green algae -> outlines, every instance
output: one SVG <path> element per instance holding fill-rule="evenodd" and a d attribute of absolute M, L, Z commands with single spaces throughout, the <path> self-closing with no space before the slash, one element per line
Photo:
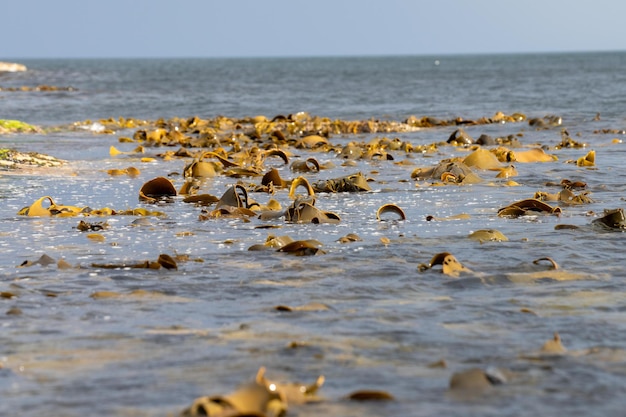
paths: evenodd
<path fill-rule="evenodd" d="M 0 134 L 5 133 L 10 133 L 33 132 L 38 132 L 39 128 L 33 125 L 17 120 L 4 119 L 0 119 Z"/>

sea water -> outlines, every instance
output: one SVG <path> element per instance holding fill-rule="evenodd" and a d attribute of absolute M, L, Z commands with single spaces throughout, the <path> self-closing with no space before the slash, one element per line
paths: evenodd
<path fill-rule="evenodd" d="M 452 415 L 619 415 L 626 406 L 626 294 L 624 287 L 624 233 L 589 227 L 605 210 L 624 207 L 624 130 L 626 126 L 626 53 L 332 58 L 25 60 L 28 72 L 0 75 L 0 88 L 47 85 L 72 88 L 55 91 L 0 91 L 0 117 L 40 125 L 46 133 L 0 136 L 1 147 L 45 153 L 68 161 L 63 168 L 0 173 L 0 292 L 0 410 L 4 414 L 155 416 L 177 414 L 199 396 L 229 393 L 264 366 L 270 379 L 309 383 L 324 374 L 323 402 L 290 408 L 289 415 Z M 487 182 L 465 186 L 434 186 L 411 178 L 412 171 L 470 151 L 442 145 L 435 154 L 392 152 L 394 160 L 359 161 L 346 167 L 336 155 L 301 151 L 299 157 L 313 156 L 336 167 L 310 176 L 311 181 L 362 172 L 371 179 L 372 192 L 320 194 L 315 205 L 341 216 L 340 224 L 296 224 L 263 220 L 215 219 L 200 221 L 201 208 L 178 201 L 157 207 L 166 214 L 138 224 L 132 215 L 87 220 L 109 222 L 104 242 L 91 240 L 76 229 L 78 218 L 28 218 L 16 213 L 44 195 L 61 204 L 122 210 L 141 206 L 137 191 L 148 179 L 167 175 L 179 186 L 185 160 L 142 162 L 133 154 L 111 157 L 110 145 L 130 153 L 136 144 L 118 142 L 119 136 L 133 136 L 132 128 L 102 135 L 88 129 L 109 116 L 142 119 L 272 116 L 302 113 L 342 120 L 403 120 L 410 116 L 473 120 L 500 112 L 536 117 L 561 116 L 561 126 L 538 130 L 526 122 L 462 126 L 472 137 L 517 135 L 524 147 L 542 146 L 559 161 L 516 165 L 518 187 L 507 186 L 491 172 L 480 172 Z M 586 182 L 591 204 L 564 206 L 561 216 L 540 215 L 511 219 L 496 216 L 499 208 L 542 191 L 559 191 L 550 184 L 564 179 Z M 451 374 L 474 367 L 504 369 L 511 378 L 488 392 L 459 398 L 447 390 Z M 264 242 L 270 234 L 320 240 L 325 255 L 296 257 L 280 253 L 247 251 L 250 246 Z M 389 135 L 418 146 L 447 140 L 456 125 L 398 133 L 330 136 L 331 143 L 342 144 Z M 92 266 L 155 260 L 160 253 L 189 255 L 175 270 L 107 269 Z M 435 269 L 420 273 L 418 267 L 440 252 L 449 252 L 474 273 L 452 278 Z M 356 403 L 345 400 L 346 394 L 363 389 L 385 390 L 396 398 L 392 402 Z M 376 208 L 391 202 L 405 210 L 407 220 L 376 221 Z M 80 267 L 62 270 L 51 266 L 17 267 L 44 254 Z M 555 356 L 540 355 L 539 349 L 557 331 L 569 353 Z M 509 241 L 476 243 L 467 236 L 478 229 L 498 229 Z M 532 261 L 550 256 L 568 276 L 563 281 L 541 273 L 550 268 Z M 218 176 L 203 186 L 218 197 L 237 180 Z M 107 170 L 133 165 L 142 171 L 138 178 L 108 176 Z M 315 302 L 327 306 L 325 310 L 277 312 L 277 305 L 300 306 Z M 556 149 L 564 130 L 587 147 Z M 570 163 L 595 149 L 596 166 L 588 168 Z M 346 244 L 337 239 L 354 232 L 363 240 Z M 285 166 L 275 163 L 284 179 L 296 176 Z M 427 216 L 444 217 L 470 215 L 447 221 L 427 221 Z M 92 297 L 105 291 L 120 295 L 109 298 Z M 554 229 L 561 224 L 577 225 L 578 229 Z M 146 148 L 147 157 L 163 150 Z M 279 193 L 283 207 L 290 202 Z"/>

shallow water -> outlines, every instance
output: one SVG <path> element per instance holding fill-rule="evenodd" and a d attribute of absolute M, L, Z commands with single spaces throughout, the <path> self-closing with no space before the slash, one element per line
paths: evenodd
<path fill-rule="evenodd" d="M 263 230 L 266 220 L 198 219 L 201 209 L 178 200 L 157 207 L 167 215 L 136 226 L 132 215 L 87 220 L 109 222 L 104 242 L 92 241 L 76 229 L 78 218 L 27 218 L 15 213 L 46 194 L 61 204 L 122 209 L 146 206 L 138 201 L 138 189 L 149 179 L 167 174 L 179 187 L 185 160 L 142 163 L 134 155 L 109 156 L 110 145 L 129 152 L 137 145 L 118 143 L 118 137 L 132 135 L 132 130 L 104 136 L 77 129 L 0 137 L 1 146 L 50 154 L 69 161 L 64 168 L 0 175 L 2 208 L 0 216 L 0 290 L 15 297 L 0 299 L 0 412 L 13 414 L 150 416 L 175 415 L 200 395 L 223 394 L 254 377 L 259 366 L 267 366 L 269 378 L 310 382 L 322 373 L 327 380 L 320 393 L 327 401 L 291 408 L 288 415 L 517 415 L 523 414 L 618 415 L 624 409 L 626 294 L 622 288 L 624 233 L 587 228 L 597 213 L 624 205 L 624 145 L 613 141 L 623 135 L 593 133 L 599 129 L 625 129 L 623 53 L 610 54 L 464 57 L 431 58 L 401 57 L 394 58 L 150 61 L 26 61 L 34 72 L 0 77 L 0 86 L 50 84 L 75 86 L 78 92 L 40 93 L 0 92 L 0 116 L 50 126 L 110 116 L 145 118 L 271 115 L 305 110 L 313 114 L 346 119 L 390 118 L 400 120 L 407 115 L 474 118 L 518 110 L 533 118 L 557 113 L 574 139 L 589 143 L 586 149 L 553 149 L 561 140 L 560 127 L 536 131 L 526 123 L 469 126 L 465 129 L 476 139 L 482 132 L 495 136 L 523 133 L 522 144 L 546 144 L 558 162 L 517 164 L 519 187 L 508 187 L 490 171 L 478 173 L 488 181 L 474 186 L 435 186 L 411 180 L 411 171 L 469 151 L 444 145 L 437 154 L 410 154 L 413 165 L 395 165 L 406 156 L 396 152 L 394 161 L 360 162 L 347 168 L 333 154 L 299 153 L 302 158 L 313 156 L 338 167 L 306 176 L 312 181 L 361 172 L 373 179 L 371 193 L 319 194 L 316 206 L 340 215 L 340 224 L 291 224 L 278 219 L 268 222 L 280 228 Z M 594 204 L 563 207 L 563 215 L 507 219 L 496 216 L 498 209 L 540 191 L 558 191 L 544 184 L 566 179 L 586 181 Z M 483 395 L 453 396 L 446 390 L 452 373 L 473 367 L 508 369 L 514 374 L 510 381 Z M 321 241 L 326 255 L 296 258 L 282 253 L 246 251 L 272 234 Z M 177 271 L 92 267 L 93 263 L 129 263 L 156 259 L 160 253 L 190 255 Z M 475 273 L 451 279 L 436 269 L 419 273 L 417 266 L 447 250 Z M 447 140 L 453 126 L 392 135 L 417 145 Z M 357 389 L 387 390 L 397 399 L 386 403 L 354 403 L 343 398 Z M 376 208 L 391 201 L 405 210 L 407 221 L 376 221 Z M 59 270 L 53 265 L 16 268 L 26 260 L 36 261 L 43 253 L 82 268 Z M 478 243 L 467 238 L 472 231 L 489 228 L 501 230 L 510 241 Z M 569 355 L 546 357 L 536 353 L 558 331 Z M 219 196 L 237 180 L 220 176 L 203 183 L 203 191 Z M 571 279 L 558 281 L 545 264 L 533 265 L 533 259 L 551 256 Z M 325 303 L 328 310 L 284 312 L 274 310 L 277 305 L 301 306 L 311 302 Z M 566 162 L 583 156 L 590 148 L 597 151 L 596 167 L 582 168 Z M 108 176 L 105 170 L 134 165 L 142 170 L 138 178 Z M 332 136 L 330 142 L 368 141 L 378 135 Z M 426 216 L 444 217 L 467 213 L 469 219 L 427 222 Z M 336 240 L 351 232 L 364 240 L 343 245 Z M 93 298 L 99 291 L 115 291 L 121 297 Z M 275 163 L 283 178 L 294 178 L 288 167 Z M 285 190 L 274 196 L 285 207 L 290 203 Z M 554 230 L 559 223 L 583 226 L 576 230 Z M 428 366 L 440 360 L 446 361 L 446 368 Z M 254 198 L 265 203 L 269 196 L 255 193 Z M 4 314 L 19 307 L 21 315 Z M 148 147 L 147 156 L 162 150 Z"/>

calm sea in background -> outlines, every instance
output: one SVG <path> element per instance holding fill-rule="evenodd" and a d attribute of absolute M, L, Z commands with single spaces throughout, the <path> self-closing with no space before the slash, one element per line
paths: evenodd
<path fill-rule="evenodd" d="M 70 91 L 38 92 L 0 91 L 0 119 L 17 119 L 43 127 L 47 133 L 0 136 L 0 146 L 49 154 L 69 162 L 57 172 L 19 174 L 0 172 L 0 293 L 0 373 L 0 415 L 82 416 L 87 415 L 144 416 L 175 415 L 200 395 L 224 394 L 253 377 L 262 365 L 271 379 L 311 382 L 322 373 L 327 381 L 320 391 L 323 402 L 290 408 L 288 415 L 310 416 L 412 415 L 416 416 L 621 415 L 626 408 L 626 304 L 623 232 L 597 230 L 588 225 L 604 210 L 625 207 L 624 129 L 626 125 L 626 52 L 569 54 L 338 58 L 22 60 L 30 71 L 0 75 L 1 88 L 44 85 L 74 88 Z M 62 204 L 120 209 L 139 207 L 138 190 L 148 179 L 182 171 L 185 160 L 143 164 L 131 155 L 110 157 L 109 146 L 130 152 L 137 144 L 117 142 L 120 136 L 132 136 L 132 129 L 104 135 L 70 127 L 73 122 L 121 117 L 154 120 L 160 118 L 273 116 L 298 112 L 344 120 L 403 120 L 412 115 L 446 119 L 490 117 L 499 111 L 535 117 L 562 116 L 562 126 L 537 131 L 528 122 L 467 126 L 470 136 L 519 134 L 523 145 L 541 144 L 559 160 L 549 164 L 517 164 L 519 187 L 507 187 L 490 172 L 482 172 L 485 183 L 469 186 L 431 186 L 411 180 L 411 171 L 467 152 L 451 146 L 440 146 L 438 155 L 395 155 L 395 161 L 358 161 L 356 166 L 342 166 L 336 155 L 312 155 L 338 167 L 315 175 L 310 180 L 332 178 L 360 171 L 373 178 L 371 193 L 321 194 L 316 205 L 342 216 L 339 225 L 274 223 L 279 229 L 255 228 L 265 222 L 220 219 L 198 221 L 200 209 L 178 201 L 160 208 L 168 215 L 136 226 L 133 218 L 110 217 L 105 242 L 91 241 L 76 229 L 78 218 L 25 218 L 16 212 L 46 194 Z M 566 179 L 585 181 L 593 204 L 563 207 L 563 215 L 508 219 L 497 217 L 497 209 L 541 191 L 557 192 L 545 184 Z M 448 393 L 450 375 L 473 367 L 504 369 L 512 376 L 488 392 L 459 398 Z M 326 254 L 313 257 L 246 251 L 252 244 L 263 243 L 269 234 L 321 240 Z M 161 253 L 186 254 L 197 261 L 180 264 L 178 271 L 112 270 L 94 268 L 90 264 L 155 259 Z M 454 279 L 435 271 L 419 272 L 417 266 L 446 250 L 476 273 Z M 418 145 L 445 141 L 456 127 L 450 126 L 388 135 Z M 393 402 L 359 403 L 345 401 L 344 396 L 359 389 L 385 390 L 395 397 Z M 376 208 L 389 201 L 406 211 L 407 221 L 376 222 Z M 55 266 L 16 268 L 26 260 L 35 260 L 44 254 L 82 268 L 59 271 Z M 532 261 L 549 255 L 569 274 L 567 280 L 553 279 Z M 477 243 L 466 238 L 473 230 L 500 229 L 510 241 Z M 537 351 L 558 331 L 569 354 L 543 357 Z M 111 178 L 105 170 L 133 165 L 142 169 L 139 178 Z M 279 312 L 276 305 L 302 306 L 312 302 L 325 303 L 327 311 Z M 218 176 L 205 187 L 218 197 L 236 180 Z M 556 149 L 563 128 L 586 149 Z M 585 155 L 591 149 L 596 150 L 596 167 L 583 168 L 567 162 Z M 382 134 L 331 137 L 330 142 L 368 141 Z M 427 222 L 427 215 L 442 217 L 468 213 L 469 219 Z M 336 241 L 348 233 L 356 233 L 364 240 L 344 245 Z M 95 291 L 114 291 L 123 297 L 94 300 Z M 574 224 L 580 229 L 554 230 L 557 224 Z M 278 167 L 284 179 L 296 176 L 286 167 Z M 394 164 L 406 157 L 413 165 Z M 446 367 L 429 366 L 444 359 Z M 16 307 L 22 314 L 5 314 Z"/>

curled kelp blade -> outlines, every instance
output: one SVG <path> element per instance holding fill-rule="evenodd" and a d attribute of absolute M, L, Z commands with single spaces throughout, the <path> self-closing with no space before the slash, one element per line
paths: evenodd
<path fill-rule="evenodd" d="M 282 188 L 288 186 L 288 181 L 283 180 L 280 176 L 278 169 L 272 168 L 262 177 L 261 184 L 265 186 L 272 186 L 278 188 Z"/>
<path fill-rule="evenodd" d="M 35 216 L 39 216 L 41 217 L 46 216 L 51 216 L 49 208 L 55 205 L 54 200 L 49 196 L 44 196 L 35 201 L 31 206 L 21 209 L 18 213 L 18 215 Z M 48 207 L 44 207 L 43 205 L 46 200 L 48 201 L 49 205 Z"/>
<path fill-rule="evenodd" d="M 31 206 L 23 208 L 18 212 L 18 215 L 24 215 L 34 217 L 41 217 L 58 216 L 65 217 L 74 216 L 84 212 L 89 209 L 75 206 L 60 205 L 56 204 L 50 196 L 44 196 L 35 201 Z M 49 203 L 49 207 L 44 207 L 45 200 Z"/>
<path fill-rule="evenodd" d="M 308 194 L 307 195 L 312 197 L 315 195 L 315 191 L 309 182 L 305 177 L 300 176 L 293 180 L 291 184 L 289 194 L 289 198 L 294 199 L 297 197 L 296 192 L 297 188 L 301 186 L 305 188 Z"/>
<path fill-rule="evenodd" d="M 154 202 L 162 199 L 166 199 L 177 195 L 177 192 L 172 182 L 168 179 L 164 177 L 157 177 L 145 183 L 144 183 L 139 192 L 139 200 L 147 202 Z"/>
<path fill-rule="evenodd" d="M 265 151 L 263 154 L 263 158 L 265 159 L 269 157 L 276 156 L 280 158 L 284 161 L 285 165 L 289 165 L 289 158 L 285 151 L 281 149 L 277 149 L 276 148 Z"/>
<path fill-rule="evenodd" d="M 319 162 L 314 158 L 309 158 L 303 161 L 295 161 L 291 164 L 290 169 L 296 172 L 319 172 L 321 168 Z"/>
<path fill-rule="evenodd" d="M 389 204 L 384 204 L 380 206 L 376 213 L 376 218 L 379 222 L 383 219 L 382 216 L 389 213 L 397 215 L 401 220 L 406 220 L 406 216 L 404 212 L 400 207 L 395 204 L 387 203 Z"/>
<path fill-rule="evenodd" d="M 248 194 L 246 188 L 239 184 L 235 184 L 237 185 L 232 186 L 227 189 L 217 203 L 216 208 L 220 208 L 226 206 L 248 208 Z"/>
<path fill-rule="evenodd" d="M 471 233 L 468 237 L 472 240 L 478 241 L 480 243 L 489 241 L 504 242 L 509 240 L 503 233 L 495 229 L 480 229 L 482 230 L 477 230 Z"/>
<path fill-rule="evenodd" d="M 560 215 L 562 211 L 559 206 L 554 207 L 540 200 L 534 198 L 532 199 L 527 199 L 518 201 L 498 210 L 498 216 L 505 217 L 517 217 L 530 214 L 545 213 L 549 214 Z"/>
<path fill-rule="evenodd" d="M 290 222 L 319 224 L 324 223 L 336 223 L 340 222 L 340 218 L 337 214 L 319 209 L 309 202 L 296 200 L 293 205 L 288 208 L 285 213 L 285 219 Z"/>
<path fill-rule="evenodd" d="M 420 271 L 424 271 L 432 268 L 437 265 L 442 265 L 442 273 L 449 276 L 454 277 L 458 277 L 463 272 L 472 272 L 460 263 L 450 252 L 446 252 L 435 254 L 428 265 L 424 264 L 417 265 Z"/>
<path fill-rule="evenodd" d="M 592 221 L 592 225 L 597 226 L 604 227 L 604 228 L 621 230 L 626 229 L 626 217 L 623 208 L 618 208 L 616 209 L 605 209 L 603 216 L 599 218 Z"/>
<path fill-rule="evenodd" d="M 595 150 L 591 150 L 584 156 L 576 160 L 576 165 L 580 167 L 590 167 L 595 166 L 596 153 Z"/>
<path fill-rule="evenodd" d="M 315 240 L 298 240 L 287 244 L 278 249 L 277 251 L 287 253 L 298 256 L 310 256 L 314 255 L 325 254 L 325 253 L 321 248 L 321 243 Z"/>

